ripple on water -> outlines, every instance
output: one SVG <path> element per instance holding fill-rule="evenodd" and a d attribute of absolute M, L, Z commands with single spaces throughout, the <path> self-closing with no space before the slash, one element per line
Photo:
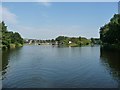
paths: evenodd
<path fill-rule="evenodd" d="M 14 88 L 37 88 L 48 87 L 46 88 L 53 87 L 82 87 L 80 88 L 89 87 L 116 87 L 117 83 L 116 82 L 113 78 L 114 77 L 110 76 L 109 72 L 105 71 L 105 69 L 101 64 L 101 62 L 99 62 L 100 58 L 99 47 L 92 48 L 92 49 L 88 47 L 80 48 L 61 48 L 53 47 L 55 48 L 49 47 L 47 45 L 47 48 L 42 46 L 25 46 L 19 51 L 18 52 L 16 51 L 13 59 L 13 54 L 10 54 L 10 60 L 6 70 L 6 73 L 4 74 L 5 78 L 3 80 L 3 87 Z M 14 59 L 18 58 L 17 59 L 17 60 Z M 34 54 L 33 52 L 34 50 Z"/>

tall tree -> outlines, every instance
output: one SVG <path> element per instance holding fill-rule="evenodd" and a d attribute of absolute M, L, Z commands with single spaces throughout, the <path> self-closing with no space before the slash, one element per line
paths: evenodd
<path fill-rule="evenodd" d="M 0 30 L 2 37 L 1 36 L 2 44 L 2 45 L 8 47 L 9 49 L 11 43 L 12 44 L 16 44 L 14 45 L 23 44 L 23 39 L 20 35 L 20 34 L 16 32 L 14 33 L 7 30 L 7 27 L 3 21 L 0 23 Z"/>
<path fill-rule="evenodd" d="M 103 43 L 114 44 L 120 43 L 120 14 L 115 14 L 113 17 L 113 19 L 112 17 L 109 23 L 104 25 L 104 26 L 100 28 L 100 38 Z"/>

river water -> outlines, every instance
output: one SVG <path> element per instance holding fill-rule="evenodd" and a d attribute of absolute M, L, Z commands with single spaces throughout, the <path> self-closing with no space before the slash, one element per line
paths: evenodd
<path fill-rule="evenodd" d="M 2 65 L 3 71 L 3 78 L 2 82 L 3 84 L 3 88 L 116 88 L 120 87 L 120 53 L 115 51 L 108 51 L 101 49 L 100 50 L 100 46 L 96 46 L 92 47 L 88 46 L 84 47 L 70 47 L 44 46 L 40 46 L 30 45 L 28 46 L 23 46 L 23 47 L 11 50 L 7 50 L 2 52 L 2 59 L 3 67 Z"/>

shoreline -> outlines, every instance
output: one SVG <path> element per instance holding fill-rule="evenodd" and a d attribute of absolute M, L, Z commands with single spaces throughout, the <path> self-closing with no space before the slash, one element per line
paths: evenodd
<path fill-rule="evenodd" d="M 1 49 L 5 50 L 9 49 L 13 49 L 24 46 L 25 45 L 19 44 L 10 44 L 9 46 L 3 45 L 0 46 Z"/>
<path fill-rule="evenodd" d="M 120 45 L 118 44 L 103 44 L 102 43 L 101 48 L 103 48 L 107 50 L 115 50 L 120 51 Z"/>

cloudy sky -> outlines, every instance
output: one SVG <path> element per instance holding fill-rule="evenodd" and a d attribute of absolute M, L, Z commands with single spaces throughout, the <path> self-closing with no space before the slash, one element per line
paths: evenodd
<path fill-rule="evenodd" d="M 10 31 L 18 32 L 23 36 L 21 37 L 27 38 L 46 39 L 50 39 L 55 38 L 60 35 L 71 36 L 83 36 L 88 38 L 95 37 L 99 37 L 99 28 L 104 25 L 104 24 L 109 22 L 110 18 L 116 13 L 118 13 L 118 4 L 117 2 L 113 2 L 109 3 L 108 2 L 98 3 L 93 2 L 89 3 L 77 2 L 53 2 L 30 2 L 4 2 L 0 8 L 2 11 L 0 9 L 0 13 L 2 13 L 2 16 L 0 19 L 4 20 L 8 27 L 9 32 Z"/>

